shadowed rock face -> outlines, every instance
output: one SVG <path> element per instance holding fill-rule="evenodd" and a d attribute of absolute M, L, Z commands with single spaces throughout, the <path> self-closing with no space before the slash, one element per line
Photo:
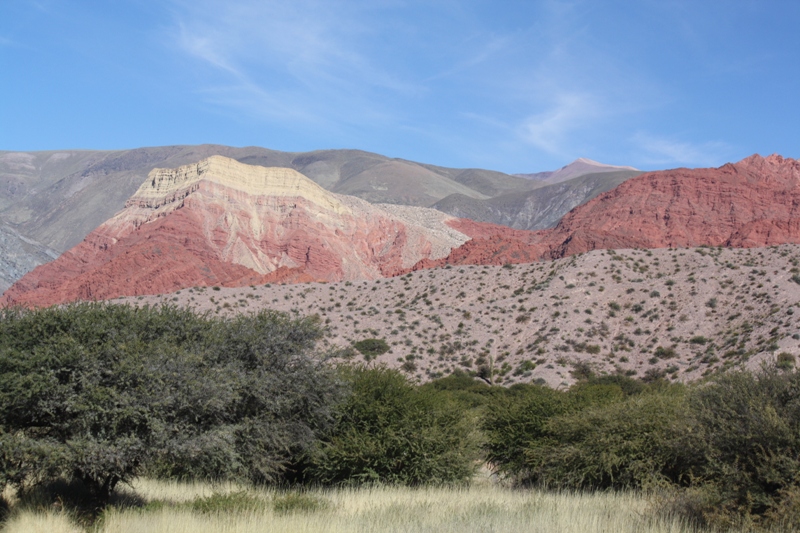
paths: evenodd
<path fill-rule="evenodd" d="M 156 170 L 126 204 L 126 208 L 89 235 L 86 240 L 53 263 L 38 268 L 14 285 L 4 296 L 4 304 L 45 305 L 79 299 L 99 299 L 125 295 L 156 294 L 198 285 L 241 285 L 282 281 L 370 279 L 449 264 L 491 264 L 520 263 L 557 258 L 597 249 L 714 246 L 751 247 L 800 242 L 800 162 L 775 155 L 767 158 L 756 156 L 715 169 L 680 169 L 648 173 L 629 180 L 568 213 L 554 229 L 532 232 L 454 218 L 432 209 L 372 204 L 356 198 L 332 194 L 292 170 L 251 167 L 219 156 L 172 170 Z"/>
<path fill-rule="evenodd" d="M 89 234 L 85 240 L 52 263 L 40 266 L 17 282 L 3 297 L 6 304 L 47 305 L 79 299 L 105 299 L 123 295 L 156 294 L 193 286 L 219 285 L 234 286 L 277 281 L 285 282 L 318 280 L 333 281 L 377 278 L 396 274 L 425 258 L 440 259 L 471 237 L 447 225 L 452 216 L 427 208 L 373 205 L 361 199 L 332 194 L 292 169 L 249 166 L 216 155 L 197 163 L 170 170 L 155 169 L 119 213 Z"/>
<path fill-rule="evenodd" d="M 432 206 L 437 209 L 456 217 L 508 226 L 516 229 L 537 230 L 554 227 L 564 215 L 574 208 L 617 186 L 623 182 L 642 173 L 635 170 L 621 170 L 588 174 L 540 187 L 531 191 L 524 191 L 506 194 L 487 199 L 477 199 L 458 194 L 449 195 Z"/>
<path fill-rule="evenodd" d="M 7 225 L 0 223 L 0 262 L 0 292 L 5 291 L 20 277 L 40 264 L 51 261 L 57 257 L 58 253 L 42 245 L 24 237 Z"/>

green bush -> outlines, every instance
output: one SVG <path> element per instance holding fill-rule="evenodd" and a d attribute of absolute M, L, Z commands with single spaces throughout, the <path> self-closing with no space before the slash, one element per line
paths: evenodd
<path fill-rule="evenodd" d="M 275 495 L 272 501 L 273 510 L 278 514 L 305 513 L 327 509 L 330 505 L 329 501 L 317 495 L 304 492 L 289 492 Z"/>
<path fill-rule="evenodd" d="M 324 484 L 384 483 L 408 485 L 467 482 L 473 476 L 478 449 L 474 422 L 463 407 L 437 390 L 416 388 L 398 371 L 382 367 L 371 369 L 352 367 L 343 370 L 350 384 L 350 393 L 337 408 L 337 420 L 333 432 L 320 445 L 310 460 L 310 480 Z"/>
<path fill-rule="evenodd" d="M 671 482 L 681 484 L 689 481 L 684 476 L 699 459 L 686 451 L 682 441 L 687 436 L 688 423 L 685 419 L 686 401 L 684 387 L 672 386 L 650 390 L 627 398 L 615 400 L 609 396 L 590 403 L 583 409 L 551 418 L 543 425 L 541 438 L 530 442 L 523 454 L 532 480 L 550 486 L 578 489 L 621 489 L 647 487 Z"/>
<path fill-rule="evenodd" d="M 487 404 L 493 396 L 504 394 L 508 390 L 504 387 L 492 387 L 485 382 L 476 379 L 462 370 L 457 370 L 447 376 L 433 380 L 420 386 L 424 390 L 430 389 L 441 393 L 468 409 L 475 409 Z"/>
<path fill-rule="evenodd" d="M 384 339 L 378 339 L 370 338 L 355 342 L 353 346 L 362 354 L 367 362 L 371 361 L 390 350 L 390 347 Z"/>
<path fill-rule="evenodd" d="M 486 441 L 484 445 L 488 463 L 499 473 L 517 480 L 522 481 L 529 479 L 529 465 L 525 458 L 525 451 L 531 443 L 543 437 L 545 424 L 551 417 L 566 412 L 572 408 L 571 402 L 564 393 L 543 386 L 525 385 L 515 385 L 504 394 L 493 397 L 486 406 L 482 424 Z"/>
<path fill-rule="evenodd" d="M 311 351 L 322 332 L 316 321 L 266 311 L 226 321 L 171 307 L 143 308 L 106 304 L 80 304 L 63 307 L 28 311 L 16 309 L 0 311 L 0 460 L 2 468 L 1 482 L 19 484 L 25 482 L 75 478 L 81 480 L 101 506 L 107 502 L 118 483 L 128 481 L 144 472 L 174 476 L 257 481 L 278 481 L 331 421 L 331 404 L 337 399 L 338 383 L 331 372 L 311 358 Z"/>
<path fill-rule="evenodd" d="M 707 491 L 717 495 L 714 505 L 705 511 L 713 515 L 725 511 L 728 515 L 753 516 L 757 519 L 768 518 L 774 521 L 800 514 L 800 391 L 800 373 L 770 367 L 755 373 L 740 371 L 720 375 L 707 385 L 695 387 L 690 396 L 690 405 L 695 427 L 695 437 L 691 442 L 707 460 L 698 474 Z M 792 526 L 800 528 L 800 521 L 795 521 Z"/>
<path fill-rule="evenodd" d="M 266 505 L 264 501 L 244 491 L 227 493 L 215 493 L 206 497 L 199 497 L 191 501 L 189 508 L 194 511 L 206 514 L 231 513 L 247 513 L 257 511 L 264 509 Z"/>
<path fill-rule="evenodd" d="M 777 355 L 776 362 L 777 367 L 783 370 L 790 370 L 795 367 L 796 362 L 796 358 L 793 354 L 786 352 L 782 352 Z"/>

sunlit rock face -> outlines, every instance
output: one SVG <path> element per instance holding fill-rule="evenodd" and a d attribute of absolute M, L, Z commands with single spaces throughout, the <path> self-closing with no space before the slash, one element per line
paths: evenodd
<path fill-rule="evenodd" d="M 173 169 L 155 169 L 119 213 L 88 235 L 85 240 L 52 263 L 39 267 L 18 281 L 4 296 L 4 304 L 48 305 L 80 299 L 106 299 L 124 295 L 156 294 L 194 286 L 221 285 L 231 286 L 270 282 L 329 281 L 372 279 L 395 274 L 426 258 L 440 259 L 468 240 L 469 236 L 449 226 L 450 216 L 431 209 L 404 206 L 374 205 L 360 199 L 330 193 L 294 170 L 245 165 L 221 156 L 212 156 L 197 163 Z"/>

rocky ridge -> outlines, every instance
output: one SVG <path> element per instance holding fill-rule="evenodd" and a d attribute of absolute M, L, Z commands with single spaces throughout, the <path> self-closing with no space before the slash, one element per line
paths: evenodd
<path fill-rule="evenodd" d="M 0 225 L 11 232 L 0 243 L 0 255 L 14 256 L 14 264 L 0 261 L 0 277 L 6 285 L 12 283 L 28 271 L 49 259 L 29 247 L 26 243 L 35 242 L 60 254 L 78 244 L 92 231 L 120 210 L 154 168 L 173 168 L 197 162 L 212 155 L 222 155 L 250 165 L 292 168 L 331 192 L 355 196 L 373 202 L 420 206 L 428 206 L 448 196 L 478 202 L 492 197 L 528 191 L 541 186 L 540 182 L 485 169 L 453 169 L 388 157 L 358 150 L 322 150 L 298 153 L 282 152 L 259 147 L 238 148 L 216 145 L 150 147 L 111 151 L 71 150 L 32 152 L 0 152 Z"/>
<path fill-rule="evenodd" d="M 646 173 L 626 181 L 615 188 L 572 210 L 551 230 L 474 239 L 452 252 L 449 257 L 437 261 L 425 260 L 417 268 L 428 268 L 450 264 L 501 264 L 560 258 L 597 249 L 690 247 L 699 246 L 755 247 L 800 242 L 800 162 L 777 155 L 766 157 L 755 155 L 734 164 L 727 164 L 719 168 L 679 169 Z"/>
<path fill-rule="evenodd" d="M 381 207 L 356 198 L 332 194 L 292 169 L 249 166 L 221 156 L 212 156 L 198 163 L 172 169 L 155 169 L 130 199 L 123 210 L 92 232 L 83 242 L 51 263 L 43 265 L 26 275 L 2 296 L 5 304 L 48 305 L 79 299 L 103 299 L 121 295 L 156 294 L 194 285 L 236 285 L 284 281 L 375 279 L 410 268 L 424 258 L 440 259 L 471 237 L 447 225 L 453 218 L 435 210 L 405 206 Z"/>
<path fill-rule="evenodd" d="M 52 264 L 40 268 L 16 283 L 4 296 L 4 303 L 44 305 L 77 299 L 101 299 L 120 295 L 153 294 L 196 285 L 233 285 L 320 280 L 331 281 L 372 279 L 448 265 L 503 265 L 556 259 L 599 249 L 634 248 L 685 248 L 697 246 L 753 247 L 800 242 L 800 186 L 800 162 L 775 155 L 765 158 L 755 156 L 714 169 L 680 169 L 642 174 L 572 210 L 553 229 L 533 232 L 450 217 L 437 211 L 410 207 L 372 205 L 358 198 L 333 195 L 294 171 L 259 168 L 218 157 L 174 170 L 156 170 L 129 201 L 126 209 L 93 232 L 83 243 Z"/>

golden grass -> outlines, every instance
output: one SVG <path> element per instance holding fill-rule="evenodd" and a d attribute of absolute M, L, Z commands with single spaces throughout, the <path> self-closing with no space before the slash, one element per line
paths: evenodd
<path fill-rule="evenodd" d="M 36 513 L 28 511 L 16 513 L 5 523 L 2 531 L 32 533 L 81 533 L 85 530 L 74 524 L 66 514 L 62 512 L 40 512 Z"/>
<path fill-rule="evenodd" d="M 136 493 L 147 501 L 162 504 L 143 508 L 117 508 L 108 510 L 94 529 L 98 533 L 143 533 L 159 532 L 182 533 L 248 533 L 253 532 L 288 533 L 400 532 L 407 533 L 470 533 L 474 532 L 533 533 L 613 532 L 618 533 L 688 533 L 694 531 L 679 520 L 653 517 L 647 499 L 635 494 L 576 494 L 515 490 L 492 486 L 483 486 L 461 489 L 433 488 L 378 488 L 343 490 L 316 490 L 308 493 L 310 497 L 326 504 L 322 510 L 281 513 L 273 509 L 272 500 L 281 494 L 267 490 L 247 490 L 248 497 L 264 503 L 254 510 L 200 512 L 192 509 L 187 503 L 213 494 L 238 492 L 241 488 L 231 485 L 216 487 L 202 483 L 182 484 L 142 480 L 135 485 Z M 5 525 L 3 532 L 15 533 L 81 531 L 63 514 L 35 514 L 30 511 L 19 511 Z"/>

